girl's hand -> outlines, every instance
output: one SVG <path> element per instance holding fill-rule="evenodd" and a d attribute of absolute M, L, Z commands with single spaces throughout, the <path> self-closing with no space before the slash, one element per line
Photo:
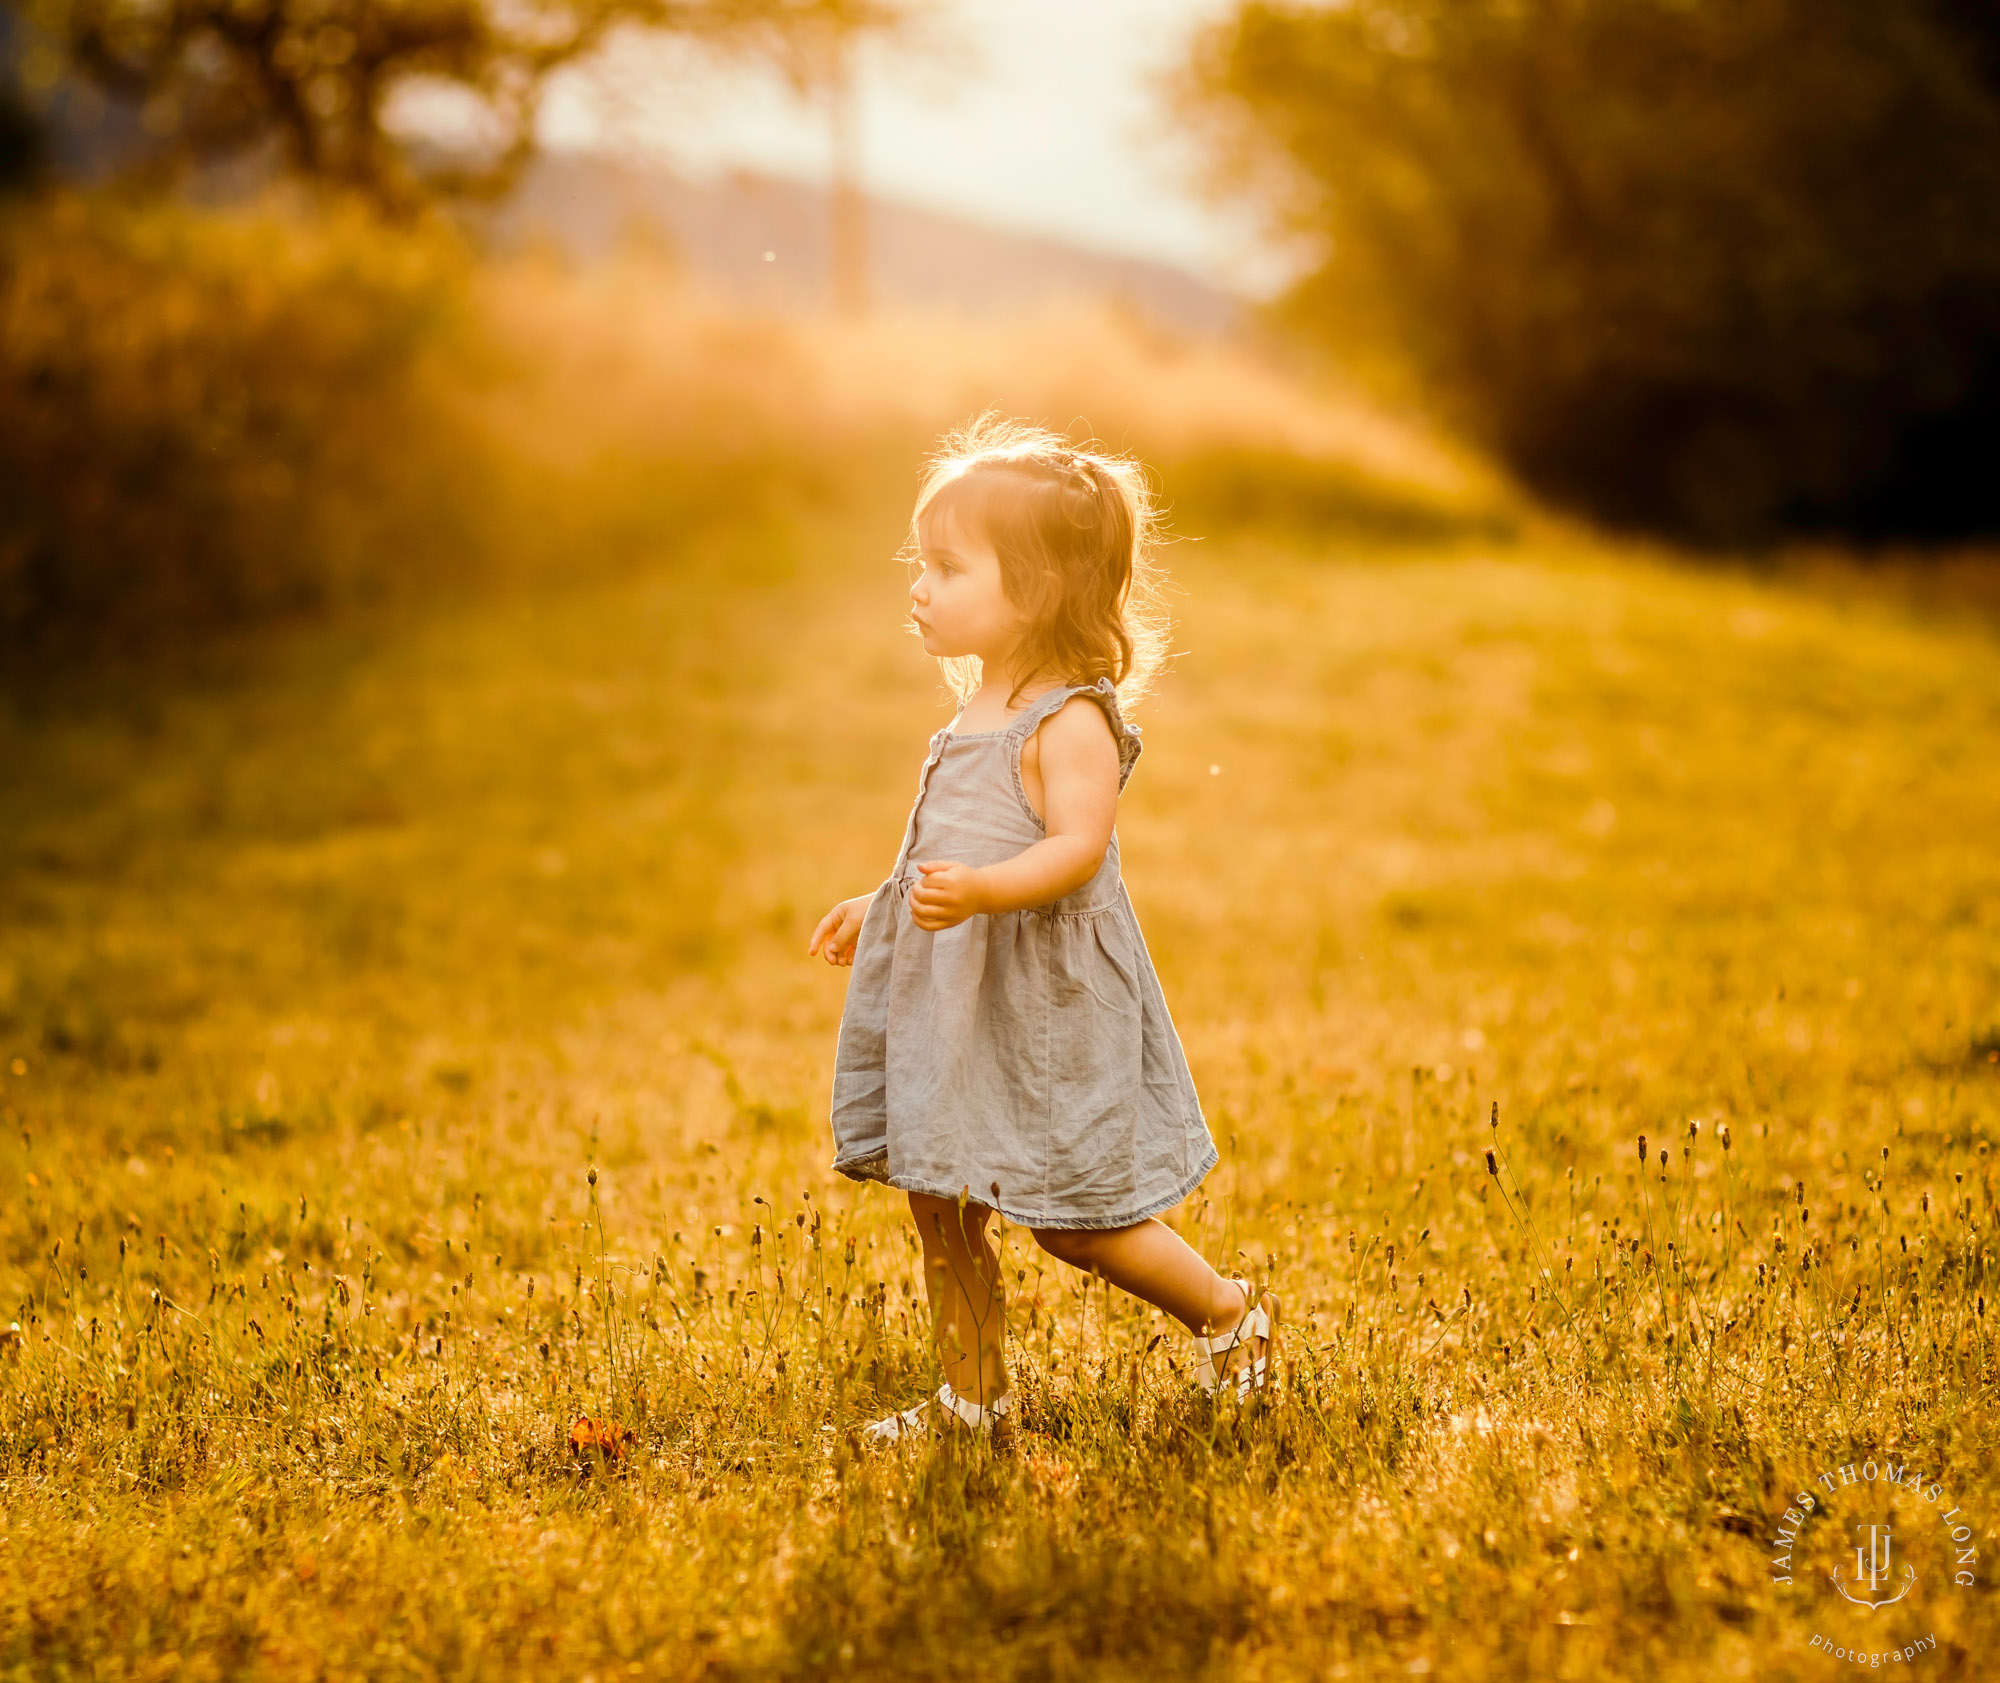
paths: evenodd
<path fill-rule="evenodd" d="M 922 882 L 913 885 L 908 896 L 915 926 L 933 932 L 949 928 L 988 910 L 983 877 L 978 869 L 953 861 L 920 862 L 917 867 L 924 874 Z"/>
<path fill-rule="evenodd" d="M 873 898 L 872 894 L 852 898 L 839 903 L 820 920 L 807 949 L 808 956 L 822 954 L 830 965 L 847 966 L 852 964 L 863 920 L 868 906 Z"/>

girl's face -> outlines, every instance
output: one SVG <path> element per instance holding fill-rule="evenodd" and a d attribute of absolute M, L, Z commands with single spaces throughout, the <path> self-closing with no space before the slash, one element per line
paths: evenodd
<path fill-rule="evenodd" d="M 978 656 L 984 665 L 1002 667 L 1031 622 L 1004 594 L 999 559 L 989 543 L 947 505 L 924 523 L 921 539 L 922 569 L 911 586 L 912 618 L 922 632 L 925 653 L 940 657 Z"/>

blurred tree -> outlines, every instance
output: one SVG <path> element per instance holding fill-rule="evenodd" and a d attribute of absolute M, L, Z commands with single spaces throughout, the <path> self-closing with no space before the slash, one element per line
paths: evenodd
<path fill-rule="evenodd" d="M 46 136 L 30 105 L 8 81 L 0 78 L 0 195 L 16 192 L 37 183 L 45 174 L 48 158 Z"/>
<path fill-rule="evenodd" d="M 353 188 L 386 210 L 407 211 L 435 192 L 495 195 L 511 185 L 534 150 L 534 124 L 544 87 L 552 73 L 584 61 L 620 29 L 662 31 L 702 39 L 724 50 L 786 56 L 796 37 L 895 27 L 908 8 L 907 0 L 1 0 L 63 46 L 73 71 L 115 97 L 139 103 L 158 142 L 145 167 L 156 176 L 171 175 L 193 159 L 226 156 L 274 143 L 285 168 L 311 180 Z M 460 155 L 425 165 L 423 152 L 385 128 L 385 112 L 396 95 L 426 89 L 467 97 L 482 139 L 475 163 Z"/>
<path fill-rule="evenodd" d="M 1220 182 L 1257 192 L 1317 251 L 1317 265 L 1285 300 L 1291 315 L 1353 356 L 1386 344 L 1451 414 L 1540 492 L 1609 520 L 1727 543 L 1812 525 L 1937 535 L 2000 527 L 2000 18 L 1994 0 L 1353 0 L 1329 8 L 1248 0 L 1202 39 L 1185 84 L 1191 108 L 1216 134 Z"/>
<path fill-rule="evenodd" d="M 46 177 L 52 154 L 46 126 L 25 92 L 19 59 L 16 20 L 0 9 L 0 198 L 38 185 Z"/>

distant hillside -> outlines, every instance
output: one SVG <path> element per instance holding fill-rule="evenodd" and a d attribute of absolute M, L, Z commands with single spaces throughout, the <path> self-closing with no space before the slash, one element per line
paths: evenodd
<path fill-rule="evenodd" d="M 667 172 L 577 154 L 548 154 L 535 162 L 517 192 L 488 218 L 489 238 L 504 248 L 540 233 L 580 258 L 603 256 L 630 226 L 668 244 L 694 273 L 744 301 L 784 310 L 827 307 L 832 297 L 831 195 L 819 185 L 742 170 L 707 186 Z M 932 308 L 985 317 L 1018 313 L 1067 296 L 1116 296 L 1167 324 L 1198 333 L 1228 332 L 1239 320 L 1243 307 L 1231 296 L 1170 265 L 1110 254 L 881 199 L 868 199 L 866 209 L 869 296 L 880 305 Z"/>

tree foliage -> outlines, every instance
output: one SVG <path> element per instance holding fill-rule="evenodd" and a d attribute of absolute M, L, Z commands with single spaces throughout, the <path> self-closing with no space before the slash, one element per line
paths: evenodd
<path fill-rule="evenodd" d="M 1320 261 L 1288 298 L 1293 315 L 1347 350 L 1388 343 L 1463 424 L 1541 492 L 1610 520 L 1726 542 L 1808 525 L 1939 533 L 2000 525 L 2000 232 L 2000 12 L 1990 0 L 1355 0 L 1331 8 L 1249 0 L 1204 39 L 1188 81 L 1197 109 L 1215 121 L 1232 182 L 1260 182 L 1287 227 L 1314 242 Z"/>
<path fill-rule="evenodd" d="M 554 72 L 584 61 L 619 30 L 654 30 L 694 37 L 728 49 L 770 52 L 794 67 L 813 40 L 895 23 L 904 9 L 898 0 L 0 0 L 25 11 L 45 34 L 62 44 L 75 71 L 112 95 L 138 103 L 161 142 L 152 166 L 167 173 L 193 158 L 237 153 L 275 142 L 283 165 L 303 177 L 353 188 L 388 210 L 407 209 L 435 191 L 494 194 L 510 185 L 533 151 L 535 120 L 545 84 Z M 389 103 L 400 91 L 427 83 L 471 95 L 491 137 L 474 163 L 442 159 L 428 165 L 384 124 Z"/>
<path fill-rule="evenodd" d="M 398 574 L 461 576 L 481 541 L 472 486 L 491 487 L 488 459 L 441 391 L 478 356 L 467 303 L 464 247 L 436 227 L 390 232 L 354 203 L 313 218 L 203 216 L 167 198 L 138 204 L 59 191 L 0 212 L 0 668 L 24 654 L 52 664 L 381 596 Z"/>

